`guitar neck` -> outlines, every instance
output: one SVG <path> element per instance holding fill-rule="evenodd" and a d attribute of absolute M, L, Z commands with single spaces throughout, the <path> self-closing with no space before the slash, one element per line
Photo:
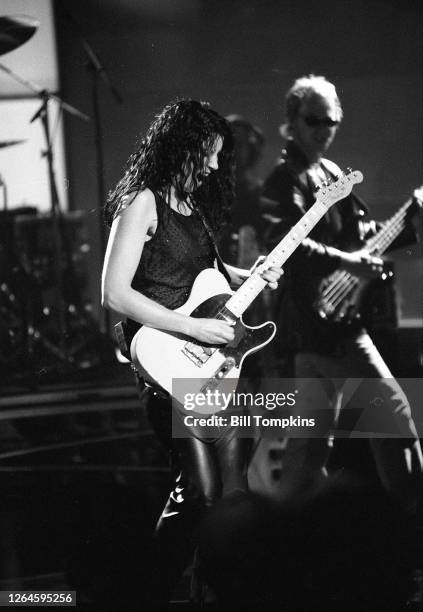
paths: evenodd
<path fill-rule="evenodd" d="M 405 227 L 405 220 L 407 212 L 414 199 L 410 198 L 384 225 L 380 231 L 374 236 L 369 239 L 366 244 L 367 249 L 374 255 L 382 255 L 399 235 Z"/>
<path fill-rule="evenodd" d="M 298 246 L 326 213 L 328 209 L 326 205 L 317 198 L 316 202 L 303 216 L 297 223 L 269 254 L 266 259 L 266 267 L 276 266 L 279 267 L 283 265 L 295 250 Z M 254 272 L 233 295 L 226 304 L 226 308 L 237 317 L 241 316 L 243 313 L 259 294 L 268 283 L 261 277 L 260 272 Z"/>

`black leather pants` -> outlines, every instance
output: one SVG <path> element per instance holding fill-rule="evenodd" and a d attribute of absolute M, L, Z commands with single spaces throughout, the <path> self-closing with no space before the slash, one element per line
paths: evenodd
<path fill-rule="evenodd" d="M 235 427 L 226 429 L 221 437 L 215 440 L 201 439 L 197 437 L 172 438 L 171 429 L 171 400 L 160 397 L 148 388 L 145 405 L 150 422 L 160 440 L 171 453 L 172 470 L 174 474 L 174 486 L 157 524 L 155 535 L 156 571 L 158 578 L 159 600 L 164 601 L 170 598 L 172 591 L 180 579 L 194 552 L 197 542 L 198 527 L 208 509 L 220 498 L 242 494 L 247 491 L 247 470 L 249 453 L 251 448 L 251 440 L 237 437 Z"/>

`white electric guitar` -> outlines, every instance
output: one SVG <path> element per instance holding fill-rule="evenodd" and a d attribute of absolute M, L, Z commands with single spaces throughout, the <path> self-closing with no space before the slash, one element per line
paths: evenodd
<path fill-rule="evenodd" d="M 204 269 L 196 278 L 188 300 L 175 311 L 195 317 L 224 319 L 234 326 L 235 339 L 225 345 L 205 345 L 187 336 L 144 326 L 135 334 L 131 344 L 131 358 L 140 375 L 146 382 L 162 387 L 183 407 L 186 393 L 209 396 L 208 391 L 223 390 L 225 394 L 235 391 L 244 359 L 270 342 L 276 331 L 276 326 L 271 320 L 255 327 L 246 326 L 241 318 L 244 312 L 267 284 L 260 274 L 272 266 L 282 266 L 298 246 L 333 204 L 350 194 L 354 184 L 359 183 L 364 179 L 360 171 L 350 172 L 325 185 L 317 192 L 314 204 L 237 290 L 233 292 L 225 278 L 216 268 Z M 207 414 L 217 412 L 222 406 L 203 405 L 195 410 Z"/>

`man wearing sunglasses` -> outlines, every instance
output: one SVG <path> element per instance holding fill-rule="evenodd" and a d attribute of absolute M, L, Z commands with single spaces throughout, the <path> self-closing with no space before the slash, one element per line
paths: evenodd
<path fill-rule="evenodd" d="M 410 509 L 415 510 L 421 484 L 422 452 L 408 401 L 364 327 L 358 311 L 344 317 L 332 318 L 317 305 L 326 299 L 325 283 L 336 271 L 340 271 L 340 285 L 333 290 L 342 293 L 344 278 L 375 279 L 386 273 L 383 260 L 363 250 L 364 241 L 377 230 L 377 224 L 366 219 L 367 207 L 356 195 L 352 194 L 331 208 L 285 265 L 285 284 L 275 308 L 279 331 L 279 345 L 284 347 L 285 354 L 294 355 L 294 372 L 297 379 L 308 379 L 300 385 L 295 411 L 296 415 L 315 419 L 316 427 L 312 434 L 291 430 L 281 475 L 281 485 L 287 492 L 312 485 L 325 476 L 333 430 L 342 414 L 341 424 L 356 436 L 369 438 L 379 477 L 384 487 Z M 334 179 L 342 173 L 337 165 L 324 157 L 334 138 L 343 115 L 340 101 L 334 85 L 321 76 L 310 75 L 296 80 L 286 95 L 286 122 L 280 129 L 287 142 L 280 159 L 264 184 L 264 196 L 276 203 L 264 215 L 267 221 L 269 247 L 273 246 L 302 216 L 313 205 L 316 188 L 323 182 Z M 412 230 L 408 215 L 402 242 L 409 241 Z"/>

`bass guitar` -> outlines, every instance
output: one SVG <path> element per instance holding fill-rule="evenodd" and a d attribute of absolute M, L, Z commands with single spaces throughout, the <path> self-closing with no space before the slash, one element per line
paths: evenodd
<path fill-rule="evenodd" d="M 244 358 L 268 344 L 275 335 L 276 327 L 271 320 L 254 327 L 243 324 L 242 315 L 267 284 L 260 274 L 271 266 L 282 266 L 331 206 L 351 192 L 353 185 L 364 180 L 360 171 L 350 172 L 325 185 L 317 192 L 315 203 L 234 293 L 223 275 L 216 268 L 204 269 L 196 278 L 188 300 L 175 311 L 195 317 L 224 319 L 234 326 L 235 338 L 225 345 L 205 345 L 187 336 L 144 326 L 134 335 L 130 349 L 132 362 L 146 383 L 156 385 L 168 392 L 180 405 L 185 406 L 186 393 L 210 397 L 212 392 L 224 390 L 226 394 L 235 391 Z M 208 414 L 221 410 L 222 405 L 196 406 L 196 411 Z"/>
<path fill-rule="evenodd" d="M 345 270 L 339 269 L 328 276 L 321 282 L 318 288 L 318 297 L 314 304 L 315 310 L 321 319 L 327 320 L 332 322 L 351 321 L 358 316 L 370 280 L 357 277 Z M 372 256 L 381 257 L 404 229 L 406 217 L 410 206 L 417 200 L 423 200 L 423 186 L 414 192 L 413 197 L 406 201 L 391 218 L 385 222 L 380 230 L 365 242 L 362 248 Z M 393 275 L 391 270 L 388 270 L 382 274 L 382 281 Z"/>

